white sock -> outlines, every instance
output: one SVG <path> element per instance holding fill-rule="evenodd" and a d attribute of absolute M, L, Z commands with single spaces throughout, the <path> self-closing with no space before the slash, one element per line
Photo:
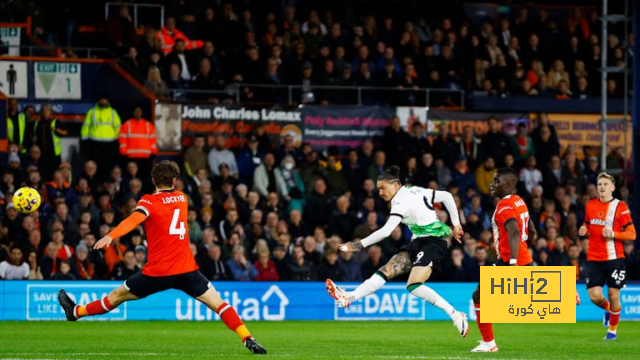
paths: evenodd
<path fill-rule="evenodd" d="M 383 286 L 387 282 L 384 278 L 377 274 L 375 274 L 361 284 L 353 291 L 347 293 L 347 297 L 350 302 L 356 301 L 375 292 Z"/>
<path fill-rule="evenodd" d="M 452 317 L 456 310 L 444 299 L 432 289 L 424 285 L 421 285 L 410 292 L 415 296 L 423 299 L 433 305 L 443 310 L 447 314 Z"/>
<path fill-rule="evenodd" d="M 491 347 L 495 347 L 496 346 L 495 339 L 488 342 L 486 342 L 484 343 Z"/>

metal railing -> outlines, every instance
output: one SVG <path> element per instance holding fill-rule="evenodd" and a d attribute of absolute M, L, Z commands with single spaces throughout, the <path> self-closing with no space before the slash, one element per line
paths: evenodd
<path fill-rule="evenodd" d="M 113 59 L 117 57 L 112 51 L 106 48 L 75 47 L 60 49 L 61 54 L 60 55 L 56 52 L 56 48 L 39 45 L 8 45 L 7 48 L 13 48 L 11 49 L 20 48 L 20 56 L 27 56 L 31 57 L 35 56 L 42 57 L 67 57 L 65 51 L 67 50 L 71 50 L 75 57 L 82 58 L 88 58 Z"/>
<path fill-rule="evenodd" d="M 213 98 L 220 100 L 231 100 L 237 103 L 244 102 L 256 102 L 293 105 L 302 103 L 311 104 L 354 105 L 422 106 L 429 107 L 456 107 L 465 108 L 465 94 L 463 90 L 451 89 L 436 89 L 430 88 L 408 89 L 381 87 L 353 86 L 287 85 L 251 84 L 237 83 L 228 86 L 223 90 L 168 89 L 168 96 L 175 100 L 209 100 Z"/>
<path fill-rule="evenodd" d="M 164 5 L 143 3 L 141 4 L 132 3 L 114 2 L 109 2 L 105 4 L 105 20 L 109 20 L 109 9 L 111 6 L 119 8 L 119 7 L 124 6 L 133 7 L 133 17 L 134 25 L 137 29 L 138 25 L 138 8 L 158 8 L 160 11 L 160 28 L 164 27 L 164 22 L 165 16 Z"/>

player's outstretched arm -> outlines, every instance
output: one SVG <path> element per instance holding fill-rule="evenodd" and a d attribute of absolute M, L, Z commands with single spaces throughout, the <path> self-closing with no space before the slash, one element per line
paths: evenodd
<path fill-rule="evenodd" d="M 111 243 L 113 239 L 119 238 L 125 235 L 134 229 L 148 217 L 144 214 L 136 211 L 124 220 L 112 231 L 107 235 L 101 239 L 94 245 L 94 249 L 100 249 L 104 247 L 108 247 Z"/>
<path fill-rule="evenodd" d="M 510 265 L 517 265 L 517 260 L 519 252 L 519 248 L 521 240 L 520 237 L 520 232 L 517 224 L 517 220 L 512 218 L 506 221 L 504 225 L 508 233 L 508 238 L 510 250 Z"/>
<path fill-rule="evenodd" d="M 402 217 L 395 215 L 391 215 L 384 226 L 360 241 L 354 241 L 344 244 L 340 246 L 340 250 L 345 252 L 358 251 L 364 248 L 379 242 L 389 236 L 392 232 L 400 223 Z"/>
<path fill-rule="evenodd" d="M 461 244 L 461 239 L 464 234 L 464 232 L 460 223 L 459 210 L 456 205 L 452 194 L 446 191 L 440 191 L 434 190 L 434 195 L 433 202 L 442 203 L 448 211 L 451 221 L 454 227 L 453 231 L 453 235 L 456 240 Z"/>

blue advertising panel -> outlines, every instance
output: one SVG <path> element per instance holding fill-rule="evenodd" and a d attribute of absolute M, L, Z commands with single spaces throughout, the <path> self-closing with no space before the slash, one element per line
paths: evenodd
<path fill-rule="evenodd" d="M 245 320 L 265 320 L 270 321 L 293 320 L 449 320 L 448 316 L 439 309 L 408 293 L 403 283 L 388 284 L 374 294 L 355 302 L 347 309 L 338 308 L 335 302 L 326 293 L 324 284 L 320 282 L 301 283 L 283 282 L 274 283 L 252 282 L 221 282 L 215 284 L 223 299 L 237 309 L 240 316 Z M 64 320 L 64 314 L 58 304 L 57 298 L 59 289 L 64 288 L 77 303 L 83 305 L 101 298 L 122 283 L 111 281 L 84 282 L 80 281 L 65 282 L 31 281 L 0 281 L 0 320 Z M 220 320 L 216 314 L 182 292 L 172 290 L 150 296 L 145 299 L 125 303 L 110 313 L 101 316 L 85 318 L 81 321 L 128 320 L 194 320 L 199 321 Z M 429 285 L 457 309 L 467 313 L 471 321 L 476 319 L 471 298 L 476 283 L 434 283 Z M 640 285 L 633 284 L 621 291 L 622 320 L 640 320 Z M 577 307 L 577 321 L 601 320 L 603 312 L 589 301 L 585 286 L 579 283 L 578 287 L 583 303 Z M 347 289 L 353 289 L 357 284 L 342 284 Z"/>

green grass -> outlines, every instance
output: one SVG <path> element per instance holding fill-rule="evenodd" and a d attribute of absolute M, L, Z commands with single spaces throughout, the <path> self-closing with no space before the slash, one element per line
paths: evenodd
<path fill-rule="evenodd" d="M 606 330 L 599 322 L 556 325 L 536 324 L 499 324 L 494 326 L 500 352 L 491 354 L 472 354 L 467 351 L 481 338 L 475 323 L 470 323 L 471 329 L 467 338 L 461 339 L 450 322 L 431 321 L 417 322 L 352 322 L 336 321 L 316 322 L 251 322 L 246 324 L 259 342 L 266 347 L 270 358 L 309 359 L 509 359 L 640 359 L 640 322 L 622 322 L 619 329 L 619 340 L 612 342 L 602 342 Z M 238 338 L 220 322 L 81 322 L 76 323 L 56 322 L 0 322 L 0 358 L 27 359 L 232 359 L 252 356 L 241 344 Z"/>

